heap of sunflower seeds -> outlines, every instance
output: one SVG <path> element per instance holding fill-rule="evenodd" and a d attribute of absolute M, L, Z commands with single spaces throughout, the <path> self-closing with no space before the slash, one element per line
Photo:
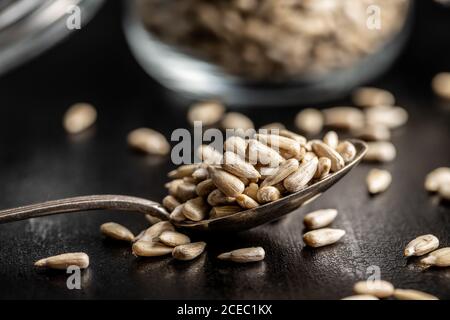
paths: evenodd
<path fill-rule="evenodd" d="M 286 78 L 306 73 L 324 72 L 350 66 L 360 59 L 377 51 L 403 27 L 409 6 L 409 0 L 217 0 L 213 1 L 201 0 L 168 1 L 164 0 L 139 0 L 139 9 L 143 22 L 149 31 L 163 41 L 189 51 L 196 56 L 209 60 L 221 66 L 230 73 L 253 79 L 263 79 Z M 372 21 L 373 27 L 369 25 Z"/>

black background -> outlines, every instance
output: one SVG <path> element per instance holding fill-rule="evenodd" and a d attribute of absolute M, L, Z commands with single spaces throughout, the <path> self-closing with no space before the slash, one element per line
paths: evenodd
<path fill-rule="evenodd" d="M 450 207 L 425 192 L 423 186 L 424 176 L 434 168 L 450 164 L 450 106 L 434 98 L 429 86 L 432 76 L 437 72 L 450 69 L 450 9 L 444 9 L 429 1 L 417 1 L 417 17 L 412 39 L 393 69 L 374 84 L 391 90 L 396 94 L 399 104 L 407 108 L 411 117 L 407 127 L 395 131 L 393 140 L 400 154 L 394 163 L 382 166 L 393 172 L 394 181 L 388 192 L 372 199 L 367 193 L 363 181 L 371 166 L 362 165 L 316 202 L 281 221 L 242 234 L 208 239 L 208 253 L 193 262 L 181 263 L 168 258 L 154 259 L 137 259 L 131 255 L 130 247 L 103 239 L 98 230 L 100 224 L 111 220 L 125 224 L 137 233 L 147 225 L 143 216 L 111 212 L 81 213 L 43 218 L 0 226 L 0 298 L 15 299 L 19 298 L 86 299 L 90 298 L 209 299 L 335 299 L 350 295 L 353 282 L 366 278 L 366 268 L 375 265 L 380 267 L 382 277 L 399 287 L 425 290 L 442 298 L 450 299 L 450 269 L 420 269 L 415 260 L 406 261 L 402 256 L 403 245 L 416 236 L 430 232 L 439 237 L 443 246 L 450 245 Z M 144 157 L 128 152 L 125 137 L 130 130 L 140 126 L 149 126 L 169 135 L 173 129 L 186 126 L 184 108 L 189 105 L 164 90 L 144 73 L 134 60 L 125 42 L 121 28 L 121 9 L 118 1 L 109 1 L 92 23 L 66 41 L 35 60 L 0 78 L 0 207 L 5 208 L 46 200 L 85 194 L 110 193 L 135 195 L 160 200 L 164 194 L 165 172 L 172 168 L 167 158 Z M 340 244 L 318 250 L 306 249 L 302 242 L 302 216 L 306 211 L 328 207 L 339 209 L 340 214 L 334 225 L 348 232 Z M 91 266 L 83 274 L 83 290 L 67 291 L 65 274 L 35 270 L 32 263 L 39 258 L 68 251 L 85 251 L 91 256 Z M 76 138 L 67 136 L 61 126 L 62 115 L 70 103 L 87 100 L 99 109 L 99 119 L 95 128 Z M 261 244 L 266 250 L 267 257 L 264 262 L 248 265 L 229 265 L 216 260 L 215 256 L 223 250 Z M 261 112 L 256 109 L 242 110 L 260 125 L 274 121 L 282 121 L 290 125 L 299 108 L 269 108 Z"/>

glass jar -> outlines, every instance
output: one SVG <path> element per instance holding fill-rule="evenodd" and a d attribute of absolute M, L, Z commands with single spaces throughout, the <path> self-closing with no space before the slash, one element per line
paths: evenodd
<path fill-rule="evenodd" d="M 411 26 L 413 3 L 408 0 L 228 0 L 207 1 L 128 0 L 125 21 L 125 32 L 130 46 L 137 60 L 150 75 L 166 87 L 194 99 L 220 99 L 229 104 L 238 105 L 296 105 L 317 103 L 341 97 L 357 86 L 371 81 L 389 68 L 401 51 L 407 39 Z M 264 3 L 274 7 L 264 8 Z M 204 7 L 196 8 L 199 3 Z"/>
<path fill-rule="evenodd" d="M 84 25 L 100 7 L 104 0 L 0 0 L 0 74 L 4 73 L 18 65 L 36 56 L 49 48 L 70 34 L 71 30 L 70 31 L 66 24 L 67 19 L 71 13 L 71 8 L 77 7 L 80 9 L 81 23 Z"/>

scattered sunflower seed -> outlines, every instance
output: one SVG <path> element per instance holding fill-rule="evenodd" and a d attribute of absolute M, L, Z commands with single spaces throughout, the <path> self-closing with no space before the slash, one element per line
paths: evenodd
<path fill-rule="evenodd" d="M 203 126 L 210 126 L 215 124 L 220 121 L 225 111 L 224 105 L 217 101 L 207 101 L 201 102 L 195 104 L 191 106 L 188 112 L 188 120 L 193 126 L 195 121 L 203 122 L 202 123 Z"/>
<path fill-rule="evenodd" d="M 254 247 L 250 248 L 238 249 L 230 252 L 224 253 L 218 256 L 218 259 L 222 260 L 235 262 L 240 263 L 245 263 L 262 261 L 265 257 L 265 252 L 263 248 L 261 247 Z"/>
<path fill-rule="evenodd" d="M 246 131 L 244 130 L 254 129 L 254 125 L 252 121 L 246 116 L 240 113 L 234 112 L 230 112 L 226 114 L 222 120 L 221 124 L 223 129 L 231 129 L 236 130 L 240 129 Z"/>
<path fill-rule="evenodd" d="M 88 268 L 89 264 L 89 256 L 85 253 L 80 252 L 78 253 L 67 253 L 63 254 L 42 259 L 35 262 L 35 266 L 40 267 L 51 268 L 49 269 L 65 270 L 71 266 L 76 266 L 82 269 Z"/>
<path fill-rule="evenodd" d="M 396 299 L 403 300 L 439 300 L 438 298 L 430 294 L 421 291 L 408 289 L 395 289 L 393 295 Z"/>
<path fill-rule="evenodd" d="M 138 241 L 134 243 L 132 247 L 132 251 L 135 256 L 142 257 L 155 257 L 168 255 L 172 253 L 173 249 L 173 248 L 157 242 L 149 241 Z"/>
<path fill-rule="evenodd" d="M 441 186 L 445 184 L 450 184 L 450 168 L 446 167 L 442 167 L 432 171 L 432 172 L 428 174 L 425 180 L 425 189 L 430 192 L 438 192 Z"/>
<path fill-rule="evenodd" d="M 358 106 L 363 107 L 391 106 L 395 104 L 395 98 L 393 94 L 386 90 L 370 87 L 361 87 L 354 91 L 353 96 L 353 103 Z"/>
<path fill-rule="evenodd" d="M 375 296 L 379 298 L 386 298 L 392 296 L 394 292 L 394 286 L 390 282 L 382 280 L 375 280 L 371 281 L 367 280 L 368 281 L 360 281 L 355 284 L 353 289 L 356 294 L 371 295 Z"/>
<path fill-rule="evenodd" d="M 182 245 L 188 244 L 191 242 L 189 237 L 181 233 L 174 231 L 164 231 L 159 237 L 159 241 L 163 244 L 164 244 L 170 247 L 176 247 Z"/>
<path fill-rule="evenodd" d="M 438 191 L 440 197 L 445 200 L 448 201 L 450 201 L 450 183 L 446 183 L 441 185 Z"/>
<path fill-rule="evenodd" d="M 165 155 L 169 154 L 170 150 L 170 145 L 166 138 L 160 133 L 152 129 L 146 128 L 140 128 L 136 129 L 129 133 L 127 140 L 130 147 L 139 151 L 145 153 L 153 155 Z"/>
<path fill-rule="evenodd" d="M 368 125 L 354 132 L 354 136 L 360 139 L 367 141 L 389 141 L 391 138 L 391 133 L 388 127 L 384 125 L 380 124 L 376 124 L 372 125 Z"/>
<path fill-rule="evenodd" d="M 174 248 L 172 252 L 172 255 L 175 259 L 183 261 L 189 261 L 194 259 L 201 255 L 204 251 L 206 246 L 206 242 L 194 242 L 196 243 L 191 243 L 183 245 L 180 245 Z"/>
<path fill-rule="evenodd" d="M 363 160 L 369 162 L 379 162 L 384 163 L 393 161 L 396 157 L 397 153 L 395 146 L 389 142 L 378 142 L 368 142 L 368 150 Z"/>
<path fill-rule="evenodd" d="M 103 234 L 113 239 L 132 242 L 133 240 L 134 242 L 135 237 L 131 231 L 125 227 L 117 223 L 111 222 L 107 223 L 105 223 L 101 225 L 100 229 L 102 233 Z"/>
<path fill-rule="evenodd" d="M 435 94 L 444 99 L 449 100 L 450 100 L 450 73 L 448 72 L 444 72 L 437 74 L 433 79 L 432 83 L 432 87 L 435 93 Z"/>
<path fill-rule="evenodd" d="M 303 239 L 306 245 L 311 246 L 309 247 L 317 248 L 333 244 L 337 242 L 347 233 L 343 230 L 338 229 L 324 228 L 325 229 L 320 229 L 308 232 L 304 234 Z"/>
<path fill-rule="evenodd" d="M 389 187 L 392 181 L 392 176 L 388 171 L 384 170 L 376 169 L 372 169 L 369 173 L 366 179 L 367 186 L 370 193 L 373 194 L 378 194 L 383 192 L 387 190 Z"/>
<path fill-rule="evenodd" d="M 340 299 L 343 300 L 378 300 L 380 299 L 376 297 L 371 295 L 355 295 Z"/>
<path fill-rule="evenodd" d="M 404 251 L 404 257 L 418 256 L 422 256 L 431 252 L 435 250 L 439 247 L 439 239 L 433 235 L 429 234 L 429 235 L 420 236 L 408 243 Z"/>
<path fill-rule="evenodd" d="M 70 107 L 66 112 L 63 119 L 63 125 L 66 131 L 71 134 L 77 134 L 82 132 L 91 127 L 95 122 L 97 118 L 97 112 L 95 108 L 91 105 L 86 103 L 77 103 Z"/>
<path fill-rule="evenodd" d="M 365 123 L 365 117 L 364 113 L 360 110 L 356 108 L 350 107 L 336 107 L 323 110 L 325 121 L 325 125 L 331 127 L 346 130 L 357 130 L 363 127 Z"/>
<path fill-rule="evenodd" d="M 395 107 L 385 106 L 383 107 L 373 108 L 366 111 L 366 120 L 368 125 L 382 125 L 387 127 L 393 129 L 400 127 L 406 124 L 408 120 L 408 114 L 406 110 L 399 107 Z"/>
<path fill-rule="evenodd" d="M 302 132 L 309 135 L 314 135 L 318 134 L 322 131 L 323 125 L 324 119 L 323 121 L 323 116 L 320 110 L 314 109 L 306 109 L 297 114 L 295 120 L 295 124 L 298 129 Z"/>
<path fill-rule="evenodd" d="M 450 265 L 450 248 L 445 248 L 439 249 L 437 250 L 432 252 L 426 257 L 422 259 L 421 258 L 421 263 L 426 265 L 440 267 L 449 267 Z"/>
<path fill-rule="evenodd" d="M 335 209 L 324 209 L 316 211 L 315 211 L 305 215 L 304 219 L 304 223 L 307 228 L 311 230 L 314 230 L 324 228 L 328 226 L 334 221 L 338 214 L 338 211 Z"/>

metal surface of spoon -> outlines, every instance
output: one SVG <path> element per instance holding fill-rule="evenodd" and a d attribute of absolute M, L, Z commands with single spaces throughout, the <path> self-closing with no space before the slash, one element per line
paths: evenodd
<path fill-rule="evenodd" d="M 362 159 L 367 151 L 367 146 L 364 142 L 357 140 L 349 140 L 355 145 L 357 152 L 355 159 L 340 170 L 298 192 L 286 196 L 274 202 L 228 216 L 215 219 L 196 222 L 188 222 L 174 223 L 175 226 L 181 229 L 197 231 L 236 232 L 250 229 L 280 218 L 288 214 L 302 206 L 310 203 L 335 184 L 356 166 Z M 121 195 L 93 195 L 57 200 L 0 211 L 0 224 L 33 218 L 63 213 L 96 210 L 109 210 L 138 212 L 156 217 L 162 220 L 170 220 L 169 214 L 161 204 L 145 199 Z"/>

